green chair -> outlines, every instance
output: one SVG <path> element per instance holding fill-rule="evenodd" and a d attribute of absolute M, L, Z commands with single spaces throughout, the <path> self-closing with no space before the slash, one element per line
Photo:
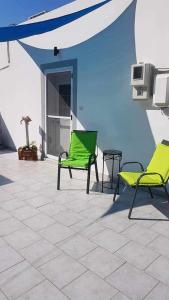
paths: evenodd
<path fill-rule="evenodd" d="M 71 134 L 71 143 L 70 141 L 69 155 L 66 151 L 62 152 L 59 156 L 58 165 L 58 175 L 57 188 L 59 191 L 60 187 L 60 178 L 61 168 L 66 168 L 69 170 L 70 178 L 72 178 L 72 174 L 71 169 L 86 170 L 87 172 L 87 184 L 86 193 L 89 194 L 90 179 L 90 175 L 91 167 L 94 163 L 95 167 L 96 177 L 97 182 L 99 181 L 97 163 L 97 157 L 95 153 L 96 147 L 97 135 L 97 131 L 86 131 L 74 130 Z M 64 153 L 66 155 L 66 159 L 62 160 L 62 157 Z"/>
<path fill-rule="evenodd" d="M 167 198 L 168 202 L 169 200 L 169 195 L 166 186 L 167 183 L 169 178 L 169 142 L 165 140 L 164 140 L 159 144 L 158 144 L 150 162 L 145 171 L 141 163 L 137 162 L 127 162 L 122 165 L 120 174 L 119 172 L 118 174 L 118 178 L 116 187 L 113 200 L 114 202 L 119 190 L 120 179 L 121 179 L 129 186 L 135 189 L 134 197 L 133 198 L 129 212 L 128 217 L 130 220 L 132 211 L 136 197 L 138 189 L 138 188 L 143 187 L 147 187 L 152 198 L 153 198 L 152 190 L 150 189 L 153 187 L 162 187 L 165 191 Z M 124 166 L 128 165 L 129 164 L 137 164 L 141 167 L 141 172 L 124 172 L 123 170 Z"/>

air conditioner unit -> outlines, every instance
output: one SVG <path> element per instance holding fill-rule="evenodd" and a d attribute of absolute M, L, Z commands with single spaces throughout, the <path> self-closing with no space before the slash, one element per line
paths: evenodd
<path fill-rule="evenodd" d="M 138 63 L 140 64 L 135 64 L 131 66 L 131 84 L 133 88 L 133 94 L 132 92 L 133 99 L 140 100 L 145 100 L 151 97 L 153 93 L 153 89 L 154 73 L 154 69 L 155 69 L 153 65 L 148 63 Z"/>
<path fill-rule="evenodd" d="M 153 100 L 153 104 L 158 107 L 168 107 L 169 105 L 169 74 L 160 74 L 156 76 L 155 80 L 154 91 Z"/>

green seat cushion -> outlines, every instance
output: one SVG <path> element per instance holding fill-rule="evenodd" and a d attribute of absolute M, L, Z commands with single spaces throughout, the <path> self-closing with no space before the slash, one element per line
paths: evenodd
<path fill-rule="evenodd" d="M 60 166 L 63 167 L 86 168 L 88 167 L 89 159 L 90 155 L 95 155 L 96 144 L 97 136 L 97 131 L 86 131 L 74 130 L 71 134 L 71 140 L 68 158 L 60 162 Z M 95 161 L 93 160 L 90 162 L 92 163 Z"/>
<path fill-rule="evenodd" d="M 86 168 L 88 165 L 88 161 L 90 160 L 86 159 L 74 159 L 68 158 L 70 159 L 66 159 L 62 161 L 61 161 L 60 165 L 63 167 L 72 167 L 72 168 L 74 167 L 77 168 L 75 167 L 79 168 L 77 167 Z"/>
<path fill-rule="evenodd" d="M 124 181 L 129 185 L 131 186 L 135 186 L 137 181 L 137 180 L 142 173 L 138 172 L 120 172 L 119 174 Z M 148 175 L 141 178 L 139 186 L 140 185 L 147 185 L 151 186 L 156 185 L 161 185 L 161 179 L 159 175 Z"/>

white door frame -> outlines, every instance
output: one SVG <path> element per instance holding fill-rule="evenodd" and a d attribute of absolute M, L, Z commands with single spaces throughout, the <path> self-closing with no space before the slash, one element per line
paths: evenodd
<path fill-rule="evenodd" d="M 45 132 L 46 138 L 47 136 L 47 74 L 55 73 L 70 72 L 71 74 L 71 97 L 70 114 L 71 118 L 67 117 L 63 117 L 69 119 L 70 119 L 70 135 L 73 127 L 73 114 L 72 110 L 73 106 L 73 67 L 60 67 L 62 68 L 45 69 L 44 76 L 45 74 Z M 45 153 L 47 157 L 56 160 L 58 160 L 58 157 L 56 156 L 51 155 L 47 153 L 47 138 L 45 140 Z"/>

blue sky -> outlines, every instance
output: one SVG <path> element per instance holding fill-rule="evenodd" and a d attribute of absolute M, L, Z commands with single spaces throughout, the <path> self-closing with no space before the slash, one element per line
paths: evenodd
<path fill-rule="evenodd" d="M 44 10 L 51 10 L 63 5 L 75 1 L 73 0 L 0 0 L 0 27 L 7 26 L 10 24 L 17 24 L 25 20 L 30 16 L 40 12 Z"/>

